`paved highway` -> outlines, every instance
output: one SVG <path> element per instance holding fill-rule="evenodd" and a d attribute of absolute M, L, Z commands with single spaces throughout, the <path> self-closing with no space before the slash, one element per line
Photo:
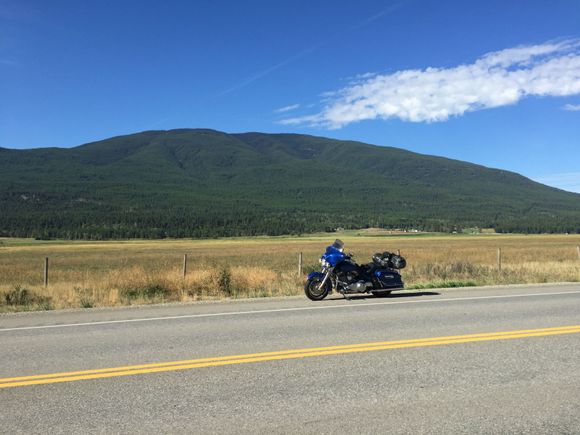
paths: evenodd
<path fill-rule="evenodd" d="M 407 292 L 383 298 L 334 299 L 317 303 L 295 298 L 97 310 L 0 315 L 0 432 L 5 433 L 468 433 L 580 433 L 580 285 L 556 285 Z"/>

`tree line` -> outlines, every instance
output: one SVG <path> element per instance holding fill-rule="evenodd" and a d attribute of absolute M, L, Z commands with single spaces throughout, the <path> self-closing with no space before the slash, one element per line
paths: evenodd
<path fill-rule="evenodd" d="M 270 236 L 307 234 L 317 232 L 332 232 L 338 228 L 355 229 L 374 227 L 380 228 L 442 232 L 458 232 L 467 227 L 493 228 L 499 233 L 580 233 L 580 223 L 568 222 L 559 219 L 549 220 L 531 217 L 516 219 L 488 219 L 481 221 L 442 218 L 435 215 L 412 218 L 378 213 L 335 213 L 263 210 L 222 210 L 202 214 L 184 209 L 153 210 L 137 210 L 129 212 L 109 211 L 105 213 L 81 212 L 72 210 L 57 212 L 30 211 L 14 212 L 0 216 L 0 237 L 21 237 L 42 239 L 97 240 L 141 238 L 148 239 L 177 238 L 210 238 L 266 235 Z"/>

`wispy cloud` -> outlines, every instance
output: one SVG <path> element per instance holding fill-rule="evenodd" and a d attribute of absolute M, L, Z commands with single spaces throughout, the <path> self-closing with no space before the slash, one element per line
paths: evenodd
<path fill-rule="evenodd" d="M 294 110 L 298 109 L 300 106 L 300 104 L 291 104 L 293 105 L 288 105 L 274 110 L 274 113 L 285 113 Z"/>
<path fill-rule="evenodd" d="M 333 40 L 339 33 L 313 45 L 263 70 L 228 88 L 219 93 L 218 96 L 222 96 L 247 86 L 279 69 L 304 57 L 324 46 Z M 354 24 L 354 25 L 347 29 L 347 31 L 353 31 L 363 27 L 398 9 L 402 5 L 399 3 L 392 5 L 365 19 Z"/>
<path fill-rule="evenodd" d="M 219 93 L 220 96 L 226 95 L 234 91 L 244 87 L 254 82 L 287 65 L 295 61 L 300 59 L 313 52 L 323 45 L 325 43 L 319 43 L 308 48 L 270 67 L 263 70 L 235 85 Z"/>
<path fill-rule="evenodd" d="M 394 12 L 402 6 L 402 3 L 396 3 L 389 6 L 375 14 L 351 26 L 348 30 L 357 30 L 377 20 L 390 13 Z"/>
<path fill-rule="evenodd" d="M 571 111 L 580 111 L 580 104 L 575 104 L 577 105 L 571 104 L 567 104 L 562 107 L 564 110 Z"/>
<path fill-rule="evenodd" d="M 403 70 L 392 73 L 365 76 L 341 89 L 324 94 L 323 101 L 325 105 L 322 110 L 314 114 L 285 119 L 280 122 L 287 125 L 308 125 L 329 128 L 339 128 L 354 122 L 365 120 L 398 118 L 409 122 L 438 122 L 473 111 L 504 106 L 514 104 L 526 96 L 563 96 L 580 94 L 580 40 L 565 40 L 536 45 L 520 46 L 486 54 L 482 56 L 473 63 L 447 68 L 429 67 L 425 69 Z"/>
<path fill-rule="evenodd" d="M 560 173 L 547 175 L 539 177 L 535 177 L 534 180 L 543 184 L 558 188 L 564 190 L 580 193 L 580 172 L 568 172 L 566 173 Z"/>
<path fill-rule="evenodd" d="M 9 59 L 0 59 L 0 65 L 14 67 L 14 66 L 18 66 L 19 64 L 17 61 Z"/>

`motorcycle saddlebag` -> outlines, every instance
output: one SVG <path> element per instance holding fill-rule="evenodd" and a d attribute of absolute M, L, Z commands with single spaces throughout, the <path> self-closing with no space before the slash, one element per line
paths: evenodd
<path fill-rule="evenodd" d="M 403 288 L 404 286 L 401 276 L 397 271 L 391 270 L 378 269 L 374 273 L 375 277 L 380 285 L 382 289 L 386 289 Z"/>

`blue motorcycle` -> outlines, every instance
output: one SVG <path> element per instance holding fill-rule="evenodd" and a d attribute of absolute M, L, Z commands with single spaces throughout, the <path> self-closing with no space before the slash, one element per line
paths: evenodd
<path fill-rule="evenodd" d="M 371 293 L 375 295 L 385 295 L 394 290 L 402 290 L 404 286 L 399 270 L 406 266 L 406 261 L 402 256 L 388 252 L 374 254 L 371 263 L 359 265 L 352 260 L 353 253 L 344 254 L 344 243 L 337 239 L 333 244 L 327 247 L 325 252 L 320 258 L 322 272 L 313 272 L 309 274 L 305 286 L 305 293 L 308 298 L 314 301 L 323 299 L 334 290 L 346 296 L 355 293 Z"/>

